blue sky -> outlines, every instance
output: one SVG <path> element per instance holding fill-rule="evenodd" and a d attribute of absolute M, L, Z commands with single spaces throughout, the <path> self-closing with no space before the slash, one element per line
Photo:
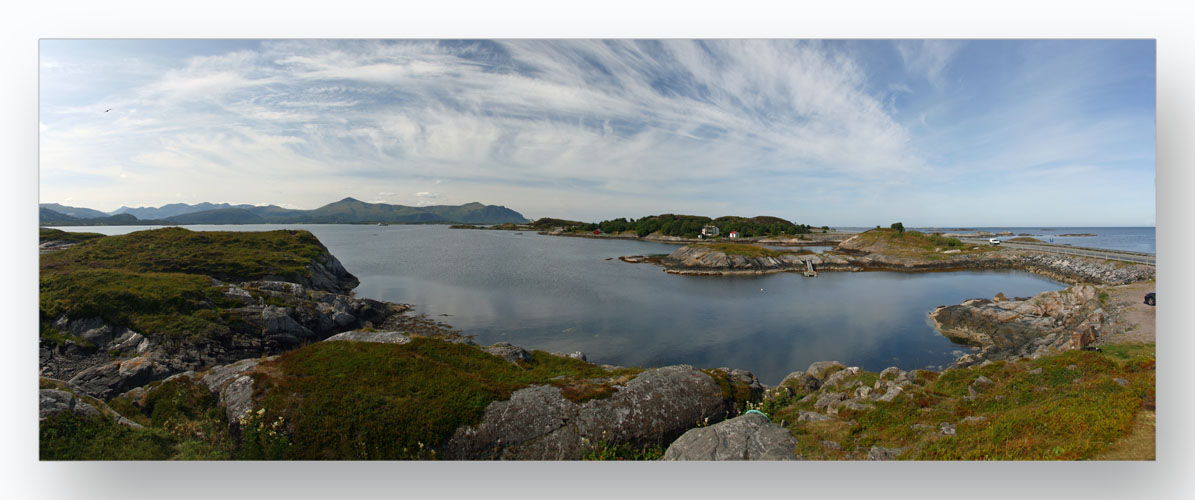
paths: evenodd
<path fill-rule="evenodd" d="M 344 197 L 408 205 L 484 203 L 505 205 L 533 218 L 547 216 L 592 220 L 670 212 L 709 215 L 774 215 L 813 225 L 866 226 L 902 221 L 908 226 L 1102 226 L 1155 224 L 1155 43 L 1151 40 L 713 40 L 421 41 L 43 40 L 40 44 L 40 201 L 100 209 L 209 201 L 314 208 Z"/>

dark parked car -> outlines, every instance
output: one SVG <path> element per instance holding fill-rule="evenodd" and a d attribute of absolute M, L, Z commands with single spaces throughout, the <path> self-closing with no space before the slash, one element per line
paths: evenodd
<path fill-rule="evenodd" d="M 1144 302 L 1146 305 L 1156 306 L 1156 292 L 1150 292 L 1145 295 Z"/>

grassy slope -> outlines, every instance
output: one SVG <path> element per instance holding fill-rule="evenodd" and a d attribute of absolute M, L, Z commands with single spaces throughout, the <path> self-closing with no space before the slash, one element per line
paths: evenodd
<path fill-rule="evenodd" d="M 222 309 L 237 305 L 223 296 L 220 289 L 212 285 L 212 279 L 252 279 L 270 276 L 297 277 L 307 275 L 306 266 L 327 251 L 308 231 L 232 232 L 194 232 L 178 227 L 89 239 L 67 250 L 41 255 L 39 307 L 43 326 L 42 338 L 53 341 L 59 337 L 48 324 L 63 313 L 72 318 L 102 317 L 108 323 L 125 326 L 146 334 L 154 333 L 202 335 L 226 328 L 227 318 L 222 317 Z"/>
<path fill-rule="evenodd" d="M 217 405 L 215 397 L 203 386 L 186 377 L 167 382 L 159 381 L 146 386 L 145 394 L 136 405 L 129 396 L 116 397 L 109 402 L 110 407 L 124 416 L 147 427 L 135 428 L 116 423 L 110 417 L 86 417 L 71 413 L 61 413 L 53 416 L 39 426 L 40 438 L 40 458 L 45 460 L 208 460 L 236 458 L 223 409 Z M 44 381 L 43 387 L 65 389 Z"/>
<path fill-rule="evenodd" d="M 900 459 L 936 460 L 1087 459 L 1099 457 L 1130 432 L 1136 415 L 1155 399 L 1154 349 L 1150 346 L 1113 346 L 1101 352 L 1073 351 L 1024 363 L 999 362 L 983 368 L 969 368 L 929 374 L 923 386 L 914 388 L 890 403 L 874 403 L 877 409 L 865 411 L 842 410 L 838 419 L 828 422 L 796 422 L 800 410 L 812 410 L 817 393 L 787 404 L 771 404 L 773 421 L 787 421 L 791 433 L 798 439 L 798 453 L 817 459 L 838 459 L 865 454 L 871 446 L 906 448 Z M 968 386 L 981 375 L 995 381 L 993 389 L 968 400 Z M 956 425 L 956 434 L 948 437 L 937 432 L 943 422 Z M 842 451 L 831 450 L 821 443 L 826 440 L 840 444 Z M 981 422 L 963 422 L 965 417 L 983 417 Z M 1114 381 L 1115 377 L 1128 381 L 1124 388 Z M 1029 373 L 1039 367 L 1041 374 Z M 847 423 L 853 418 L 857 425 Z"/>
<path fill-rule="evenodd" d="M 700 247 L 707 247 L 717 251 L 725 253 L 727 255 L 737 255 L 751 258 L 762 257 L 779 257 L 785 253 L 778 251 L 755 245 L 735 243 L 721 243 L 713 243 L 699 244 Z"/>
<path fill-rule="evenodd" d="M 634 369 L 612 374 L 590 364 L 535 351 L 532 362 L 518 367 L 473 347 L 420 337 L 406 345 L 335 342 L 316 343 L 261 365 L 255 375 L 261 408 L 243 421 L 244 438 L 238 447 L 227 434 L 222 410 L 205 388 L 185 378 L 151 384 L 137 405 L 126 396 L 108 402 L 112 408 L 149 428 L 130 430 L 108 420 L 66 415 L 41 424 L 43 459 L 208 459 L 212 458 L 383 459 L 437 458 L 432 450 L 460 425 L 478 422 L 489 402 L 508 398 L 511 392 L 527 385 L 547 383 L 559 386 L 574 400 L 605 397 L 613 392 L 609 384 L 590 381 L 600 377 L 631 378 Z M 921 373 L 916 385 L 890 403 L 875 402 L 873 411 L 842 411 L 830 422 L 797 422 L 799 410 L 812 410 L 820 391 L 801 397 L 772 399 L 755 406 L 786 426 L 798 441 L 797 453 L 813 459 L 858 458 L 874 446 L 905 449 L 899 458 L 932 460 L 1093 459 L 1120 451 L 1143 407 L 1152 407 L 1155 397 L 1153 345 L 1106 346 L 1103 353 L 1076 351 L 1023 363 L 1000 362 L 981 368 Z M 660 453 L 610 448 L 596 450 L 590 458 L 656 458 Z M 974 399 L 967 398 L 969 385 L 982 374 L 996 384 Z M 749 390 L 726 383 L 723 389 L 736 400 L 749 398 Z M 866 372 L 854 377 L 870 387 L 880 377 Z M 942 422 L 955 425 L 955 435 L 939 434 Z M 842 450 L 827 449 L 823 441 L 836 442 Z M 982 417 L 981 421 L 965 422 L 966 417 Z"/>
<path fill-rule="evenodd" d="M 66 250 L 41 256 L 41 273 L 65 273 L 81 269 L 120 269 L 138 272 L 154 272 L 196 274 L 223 279 L 250 280 L 272 275 L 295 278 L 307 275 L 306 266 L 328 250 L 309 232 L 294 230 L 259 232 L 195 232 L 180 228 L 173 227 L 94 239 Z"/>
<path fill-rule="evenodd" d="M 137 402 L 123 395 L 108 402 L 113 409 L 148 428 L 134 430 L 106 420 L 64 415 L 41 425 L 43 459 L 391 459 L 436 458 L 431 449 L 446 440 L 459 425 L 479 422 L 489 402 L 508 398 L 513 391 L 534 384 L 551 384 L 561 388 L 564 396 L 575 401 L 609 397 L 615 383 L 625 383 L 640 370 L 626 369 L 611 372 L 590 363 L 534 351 L 532 361 L 518 366 L 471 346 L 418 337 L 407 345 L 349 342 L 320 342 L 283 355 L 259 366 L 255 374 L 260 409 L 242 419 L 242 439 L 238 446 L 228 434 L 223 410 L 205 387 L 187 377 L 150 384 Z M 599 449 L 601 453 L 632 457 L 644 454 L 644 450 Z"/>
<path fill-rule="evenodd" d="M 998 250 L 998 247 L 967 245 L 956 239 L 913 231 L 898 232 L 892 229 L 873 229 L 857 235 L 849 247 L 870 252 L 901 257 L 934 260 L 948 259 L 955 255 L 980 254 Z M 960 250 L 955 254 L 942 254 L 948 250 Z"/>
<path fill-rule="evenodd" d="M 471 346 L 417 337 L 408 345 L 343 342 L 322 342 L 283 355 L 259 368 L 259 394 L 264 395 L 262 420 L 271 423 L 281 418 L 289 430 L 291 442 L 281 457 L 304 459 L 388 459 L 431 458 L 430 449 L 447 439 L 457 426 L 479 422 L 487 405 L 492 401 L 506 399 L 514 390 L 534 384 L 550 383 L 562 387 L 566 396 L 578 401 L 612 394 L 610 386 L 588 382 L 590 378 L 633 375 L 634 369 L 612 374 L 597 366 L 577 360 L 534 352 L 532 362 L 520 367 Z"/>
<path fill-rule="evenodd" d="M 39 228 L 39 242 L 54 241 L 80 242 L 103 237 L 105 236 L 99 233 L 79 232 L 70 232 L 49 228 Z"/>

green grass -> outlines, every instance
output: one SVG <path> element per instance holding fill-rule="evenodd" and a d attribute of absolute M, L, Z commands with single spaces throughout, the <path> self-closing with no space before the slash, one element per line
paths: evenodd
<path fill-rule="evenodd" d="M 159 334 L 201 337 L 228 331 L 231 325 L 243 325 L 243 321 L 229 317 L 223 309 L 240 306 L 237 302 L 224 297 L 220 288 L 212 285 L 212 278 L 235 281 L 272 277 L 295 280 L 308 275 L 307 266 L 328 251 L 309 232 L 288 230 L 264 232 L 194 232 L 178 227 L 87 239 L 69 249 L 41 256 L 39 306 L 42 323 L 42 341 L 57 345 L 73 340 L 48 326 L 62 314 L 72 319 L 100 317 L 107 323 L 127 327 L 150 336 Z M 42 237 L 57 237 L 61 234 L 81 234 L 42 229 Z M 291 305 L 270 295 L 267 302 L 273 305 Z"/>
<path fill-rule="evenodd" d="M 731 243 L 705 243 L 697 246 L 706 247 L 730 255 L 737 255 L 751 258 L 764 257 L 779 257 L 784 253 L 759 246 L 747 244 Z"/>
<path fill-rule="evenodd" d="M 759 399 L 760 394 L 753 394 L 751 387 L 747 384 L 734 379 L 726 372 L 720 369 L 708 369 L 702 371 L 713 378 L 720 388 L 724 399 L 732 401 L 737 414 L 746 411 L 753 402 Z"/>
<path fill-rule="evenodd" d="M 1017 237 L 1006 240 L 1012 242 L 1017 242 L 1038 243 L 1043 243 L 1043 241 L 1035 238 L 1029 237 Z"/>
<path fill-rule="evenodd" d="M 936 377 L 926 376 L 891 403 L 873 402 L 874 410 L 854 411 L 842 409 L 834 422 L 796 422 L 800 410 L 812 410 L 818 394 L 771 404 L 772 421 L 784 421 L 798 442 L 798 452 L 812 459 L 860 458 L 873 446 L 907 448 L 899 458 L 926 460 L 1079 460 L 1099 457 L 1128 434 L 1137 413 L 1155 401 L 1154 353 L 1152 344 L 1102 346 L 1103 352 L 1073 351 L 1028 362 L 998 362 L 987 366 L 944 371 Z M 981 375 L 995 382 L 990 389 L 969 399 L 968 386 Z M 955 426 L 956 434 L 949 437 L 938 432 L 944 422 Z M 840 444 L 842 451 L 832 450 L 820 444 L 825 440 Z M 965 417 L 984 417 L 980 422 L 964 422 Z M 1125 387 L 1114 379 L 1124 379 Z M 1041 373 L 1029 372 L 1040 367 Z"/>
<path fill-rule="evenodd" d="M 70 343 L 74 343 L 85 349 L 95 349 L 94 344 L 80 337 L 61 332 L 48 322 L 44 321 L 39 324 L 39 340 L 42 344 L 56 346 L 64 346 Z"/>
<path fill-rule="evenodd" d="M 104 235 L 99 233 L 79 232 L 70 232 L 49 228 L 39 228 L 39 242 L 54 241 L 64 241 L 77 243 L 93 239 L 104 237 Z"/>
<path fill-rule="evenodd" d="M 410 344 L 400 345 L 349 342 L 327 342 L 314 344 L 285 354 L 259 367 L 257 388 L 262 399 L 262 422 L 284 421 L 290 444 L 281 457 L 295 459 L 419 459 L 436 458 L 432 450 L 445 441 L 458 426 L 479 423 L 488 403 L 508 398 L 513 391 L 534 384 L 553 383 L 576 399 L 608 396 L 611 391 L 582 382 L 587 379 L 615 376 L 630 377 L 634 369 L 612 374 L 599 367 L 575 359 L 558 357 L 537 351 L 533 353 L 533 361 L 521 367 L 470 346 L 417 337 Z"/>
<path fill-rule="evenodd" d="M 226 459 L 231 457 L 226 425 L 222 418 L 223 410 L 218 407 L 207 389 L 186 379 L 165 383 L 157 382 L 147 387 L 148 397 L 156 411 L 143 413 L 126 397 L 113 399 L 107 407 L 100 401 L 87 395 L 77 393 L 61 380 L 39 379 L 39 389 L 54 389 L 68 392 L 100 411 L 101 415 L 85 416 L 69 412 L 58 413 L 39 423 L 39 439 L 40 455 L 43 460 L 173 460 Z M 208 420 L 196 418 L 184 419 L 178 411 L 163 411 L 168 407 L 176 407 L 184 398 L 179 397 L 181 387 L 187 387 L 191 400 L 201 400 Z M 145 428 L 134 428 L 113 421 L 118 414 L 146 426 Z M 163 396 L 173 401 L 164 403 Z"/>
<path fill-rule="evenodd" d="M 212 286 L 210 278 L 194 275 L 175 273 L 137 272 L 108 269 L 80 269 L 72 272 L 43 274 L 40 283 L 39 306 L 44 324 L 64 314 L 71 318 L 99 317 L 109 324 L 124 326 L 146 334 L 174 334 L 205 335 L 225 329 L 214 309 L 219 306 L 235 306 L 233 302 L 223 296 L 219 288 Z"/>
<path fill-rule="evenodd" d="M 179 273 L 209 276 L 226 281 L 244 281 L 273 276 L 294 279 L 308 276 L 306 266 L 328 250 L 308 231 L 288 230 L 261 232 L 196 232 L 173 227 L 91 239 L 63 251 L 41 255 L 41 275 L 68 273 L 84 269 L 115 269 L 138 272 Z"/>
<path fill-rule="evenodd" d="M 927 234 L 917 231 L 909 231 L 899 232 L 893 229 L 882 228 L 866 231 L 856 236 L 862 242 L 859 246 L 868 251 L 904 257 L 909 257 L 939 260 L 946 258 L 951 258 L 951 255 L 942 255 L 939 251 L 952 250 L 960 250 L 959 254 L 977 254 L 996 250 L 996 247 L 980 246 L 973 250 L 966 244 L 955 238 L 950 238 L 935 234 Z"/>
<path fill-rule="evenodd" d="M 165 460 L 174 457 L 177 440 L 165 432 L 154 429 L 137 429 L 116 423 L 109 418 L 100 415 L 84 416 L 70 412 L 62 412 L 51 416 L 39 424 L 39 456 L 41 460 Z"/>
<path fill-rule="evenodd" d="M 648 445 L 640 447 L 627 444 L 610 445 L 604 442 L 599 442 L 584 453 L 581 460 L 592 461 L 613 461 L 632 460 L 636 461 L 653 460 L 660 460 L 666 451 L 664 447 L 657 445 Z"/>
<path fill-rule="evenodd" d="M 172 438 L 175 446 L 170 459 L 189 460 L 205 460 L 238 458 L 232 439 L 228 434 L 228 425 L 224 409 L 219 405 L 217 400 L 205 386 L 189 377 L 181 377 L 167 381 L 155 382 L 145 386 L 143 395 L 136 401 L 125 395 L 112 399 L 108 404 L 111 408 L 127 418 L 153 429 L 164 432 Z"/>
<path fill-rule="evenodd" d="M 1154 343 L 1139 343 L 1137 344 L 1128 344 L 1108 345 L 1100 346 L 1103 353 L 1107 356 L 1117 360 L 1146 359 L 1156 357 L 1156 348 Z"/>

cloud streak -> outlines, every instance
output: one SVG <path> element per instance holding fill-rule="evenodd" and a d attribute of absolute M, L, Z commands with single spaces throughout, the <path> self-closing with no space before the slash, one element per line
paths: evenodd
<path fill-rule="evenodd" d="M 887 91 L 908 95 L 948 92 L 956 59 L 966 54 L 960 42 L 897 42 L 895 48 L 907 70 L 930 86 L 901 81 L 876 82 L 880 77 L 841 44 L 812 41 L 683 41 L 522 41 L 272 41 L 190 58 L 149 73 L 142 62 L 131 63 L 128 76 L 135 84 L 84 99 L 59 99 L 54 92 L 43 92 L 41 126 L 42 177 L 44 199 L 70 196 L 107 210 L 137 192 L 150 205 L 179 190 L 201 201 L 257 202 L 263 198 L 310 208 L 350 195 L 392 192 L 395 203 L 480 201 L 511 206 L 534 216 L 558 215 L 592 219 L 669 211 L 678 206 L 717 216 L 722 208 L 747 214 L 768 212 L 783 216 L 816 212 L 812 186 L 839 193 L 893 195 L 873 187 L 947 175 L 959 167 L 937 163 L 952 152 L 933 142 L 956 132 L 924 129 L 939 121 L 921 110 L 906 124 Z M 95 64 L 71 60 L 69 49 L 42 56 L 43 81 L 99 71 Z M 57 183 L 76 174 L 106 180 L 81 193 L 79 183 Z M 992 126 L 964 138 L 975 146 Z M 823 212 L 816 221 L 850 222 Z M 1100 139 L 1076 133 L 1073 144 Z M 441 181 L 452 184 L 452 190 L 430 189 Z M 620 206 L 637 207 L 627 214 L 610 210 Z"/>

